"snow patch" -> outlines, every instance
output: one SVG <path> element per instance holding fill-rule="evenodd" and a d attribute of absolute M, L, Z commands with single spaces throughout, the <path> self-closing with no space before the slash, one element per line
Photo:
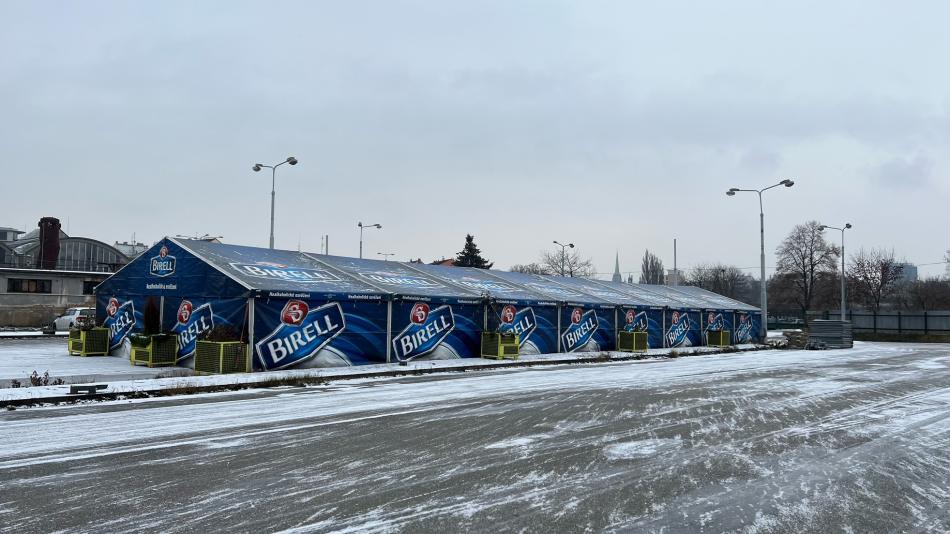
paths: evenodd
<path fill-rule="evenodd" d="M 678 437 L 674 439 L 653 439 L 616 443 L 609 445 L 604 448 L 604 455 L 610 460 L 623 460 L 647 458 L 657 455 L 663 452 L 668 452 L 681 447 L 681 441 Z"/>

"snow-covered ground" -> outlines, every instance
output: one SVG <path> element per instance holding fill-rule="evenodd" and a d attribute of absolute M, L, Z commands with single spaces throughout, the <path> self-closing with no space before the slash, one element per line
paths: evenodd
<path fill-rule="evenodd" d="M 0 523 L 12 530 L 93 532 L 144 531 L 444 532 L 448 531 L 823 532 L 946 531 L 950 526 L 950 346 L 859 343 L 850 351 L 766 351 L 694 357 L 652 362 L 569 365 L 419 377 L 355 380 L 305 388 L 288 388 L 27 409 L 0 414 Z"/>
<path fill-rule="evenodd" d="M 63 396 L 69 389 L 68 384 L 96 382 L 109 384 L 101 393 L 126 393 L 207 386 L 248 385 L 260 384 L 283 379 L 330 379 L 369 374 L 386 375 L 394 371 L 439 370 L 451 371 L 474 366 L 509 366 L 512 360 L 463 359 L 414 361 L 405 366 L 393 364 L 307 369 L 211 376 L 194 376 L 191 369 L 177 367 L 149 368 L 131 365 L 127 358 L 106 356 L 96 357 L 69 356 L 66 352 L 66 341 L 61 339 L 44 340 L 0 340 L 0 402 L 19 399 L 38 399 Z M 40 375 L 48 371 L 51 378 L 62 378 L 67 385 L 23 388 L 10 388 L 11 379 L 27 383 L 27 378 L 34 370 Z M 593 353 L 558 354 L 524 355 L 518 361 L 525 362 L 552 361 L 570 361 L 591 358 Z M 692 347 L 679 350 L 683 352 L 714 352 L 719 349 L 708 347 Z M 668 355 L 671 349 L 651 349 L 645 356 L 654 357 Z M 629 357 L 630 354 L 616 352 L 609 355 L 618 358 Z M 739 345 L 742 350 L 754 349 L 755 345 Z"/>
<path fill-rule="evenodd" d="M 161 376 L 176 376 L 193 374 L 191 370 L 173 367 L 151 369 L 140 366 L 132 366 L 127 358 L 106 356 L 92 356 L 88 357 L 70 356 L 67 351 L 67 340 L 63 338 L 47 338 L 43 339 L 0 339 L 0 400 L 4 399 L 3 388 L 8 388 L 12 379 L 29 385 L 28 377 L 35 371 L 39 376 L 48 371 L 51 378 L 61 378 L 67 383 L 79 383 L 95 381 L 129 380 L 153 378 Z"/>

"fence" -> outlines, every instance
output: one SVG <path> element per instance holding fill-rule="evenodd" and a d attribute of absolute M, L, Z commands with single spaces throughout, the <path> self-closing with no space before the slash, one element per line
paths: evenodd
<path fill-rule="evenodd" d="M 851 321 L 853 332 L 893 333 L 898 334 L 906 333 L 919 334 L 950 334 L 950 311 L 884 311 L 876 313 L 868 311 L 849 311 L 845 312 L 847 320 Z M 840 311 L 810 311 L 805 315 L 800 311 L 777 311 L 769 314 L 769 329 L 796 328 L 803 328 L 811 321 L 815 319 L 840 319 Z"/>

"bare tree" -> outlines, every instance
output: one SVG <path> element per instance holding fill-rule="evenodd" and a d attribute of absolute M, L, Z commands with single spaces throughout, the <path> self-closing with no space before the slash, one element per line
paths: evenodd
<path fill-rule="evenodd" d="M 745 288 L 750 285 L 751 277 L 743 272 L 736 266 L 719 263 L 715 264 L 700 264 L 693 267 L 687 274 L 686 283 L 735 299 L 745 295 Z"/>
<path fill-rule="evenodd" d="M 865 306 L 877 313 L 880 309 L 882 300 L 892 292 L 902 275 L 902 268 L 900 264 L 894 257 L 893 251 L 887 251 L 878 248 L 867 250 L 862 248 L 852 257 L 849 269 L 849 275 L 853 280 L 855 295 Z"/>
<path fill-rule="evenodd" d="M 512 265 L 509 270 L 512 272 L 531 274 L 538 274 L 542 275 L 553 274 L 549 271 L 548 267 L 539 263 L 531 263 L 527 264 L 520 264 Z"/>
<path fill-rule="evenodd" d="M 839 249 L 825 241 L 820 225 L 817 221 L 809 221 L 803 224 L 796 225 L 777 249 L 777 273 L 783 275 L 782 280 L 790 284 L 790 295 L 804 315 L 811 307 L 819 275 L 836 270 L 836 260 L 839 256 Z"/>
<path fill-rule="evenodd" d="M 595 273 L 595 269 L 590 258 L 584 259 L 575 251 L 570 251 L 563 250 L 554 252 L 541 252 L 540 265 L 550 274 L 560 274 L 564 276 L 587 278 L 593 277 Z"/>
<path fill-rule="evenodd" d="M 925 279 L 913 282 L 907 285 L 906 290 L 905 303 L 905 309 L 926 311 L 950 308 L 950 280 L 945 280 L 938 277 L 929 277 Z"/>
<path fill-rule="evenodd" d="M 653 254 L 647 249 L 642 259 L 640 283 L 653 284 L 659 285 L 664 283 L 664 266 L 662 260 L 657 256 Z"/>

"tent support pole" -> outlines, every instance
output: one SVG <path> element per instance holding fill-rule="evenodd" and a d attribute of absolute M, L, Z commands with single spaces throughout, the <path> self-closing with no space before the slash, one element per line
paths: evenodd
<path fill-rule="evenodd" d="M 667 340 L 666 331 L 667 333 L 666 326 L 666 314 L 668 310 L 668 308 L 663 311 L 662 315 L 663 319 L 662 326 L 663 348 L 667 348 L 667 343 L 666 338 Z"/>
<path fill-rule="evenodd" d="M 255 299 L 251 296 L 247 301 L 248 324 L 248 339 L 246 372 L 250 372 L 253 366 L 252 365 L 253 349 L 255 341 Z"/>
<path fill-rule="evenodd" d="M 616 306 L 614 309 L 614 334 L 613 338 L 614 342 L 614 348 L 616 351 L 617 347 L 616 345 L 619 333 L 619 310 Z"/>
<path fill-rule="evenodd" d="M 557 348 L 557 352 L 560 353 L 561 351 L 561 320 L 562 306 L 559 302 L 556 308 L 557 312 L 557 337 L 556 335 L 557 342 L 556 344 Z"/>
<path fill-rule="evenodd" d="M 160 322 L 160 331 L 165 331 L 164 314 L 164 304 L 165 298 L 163 294 L 160 298 L 159 314 Z"/>
<path fill-rule="evenodd" d="M 392 335 L 392 300 L 387 300 L 387 315 L 386 348 L 386 362 L 391 363 Z"/>

